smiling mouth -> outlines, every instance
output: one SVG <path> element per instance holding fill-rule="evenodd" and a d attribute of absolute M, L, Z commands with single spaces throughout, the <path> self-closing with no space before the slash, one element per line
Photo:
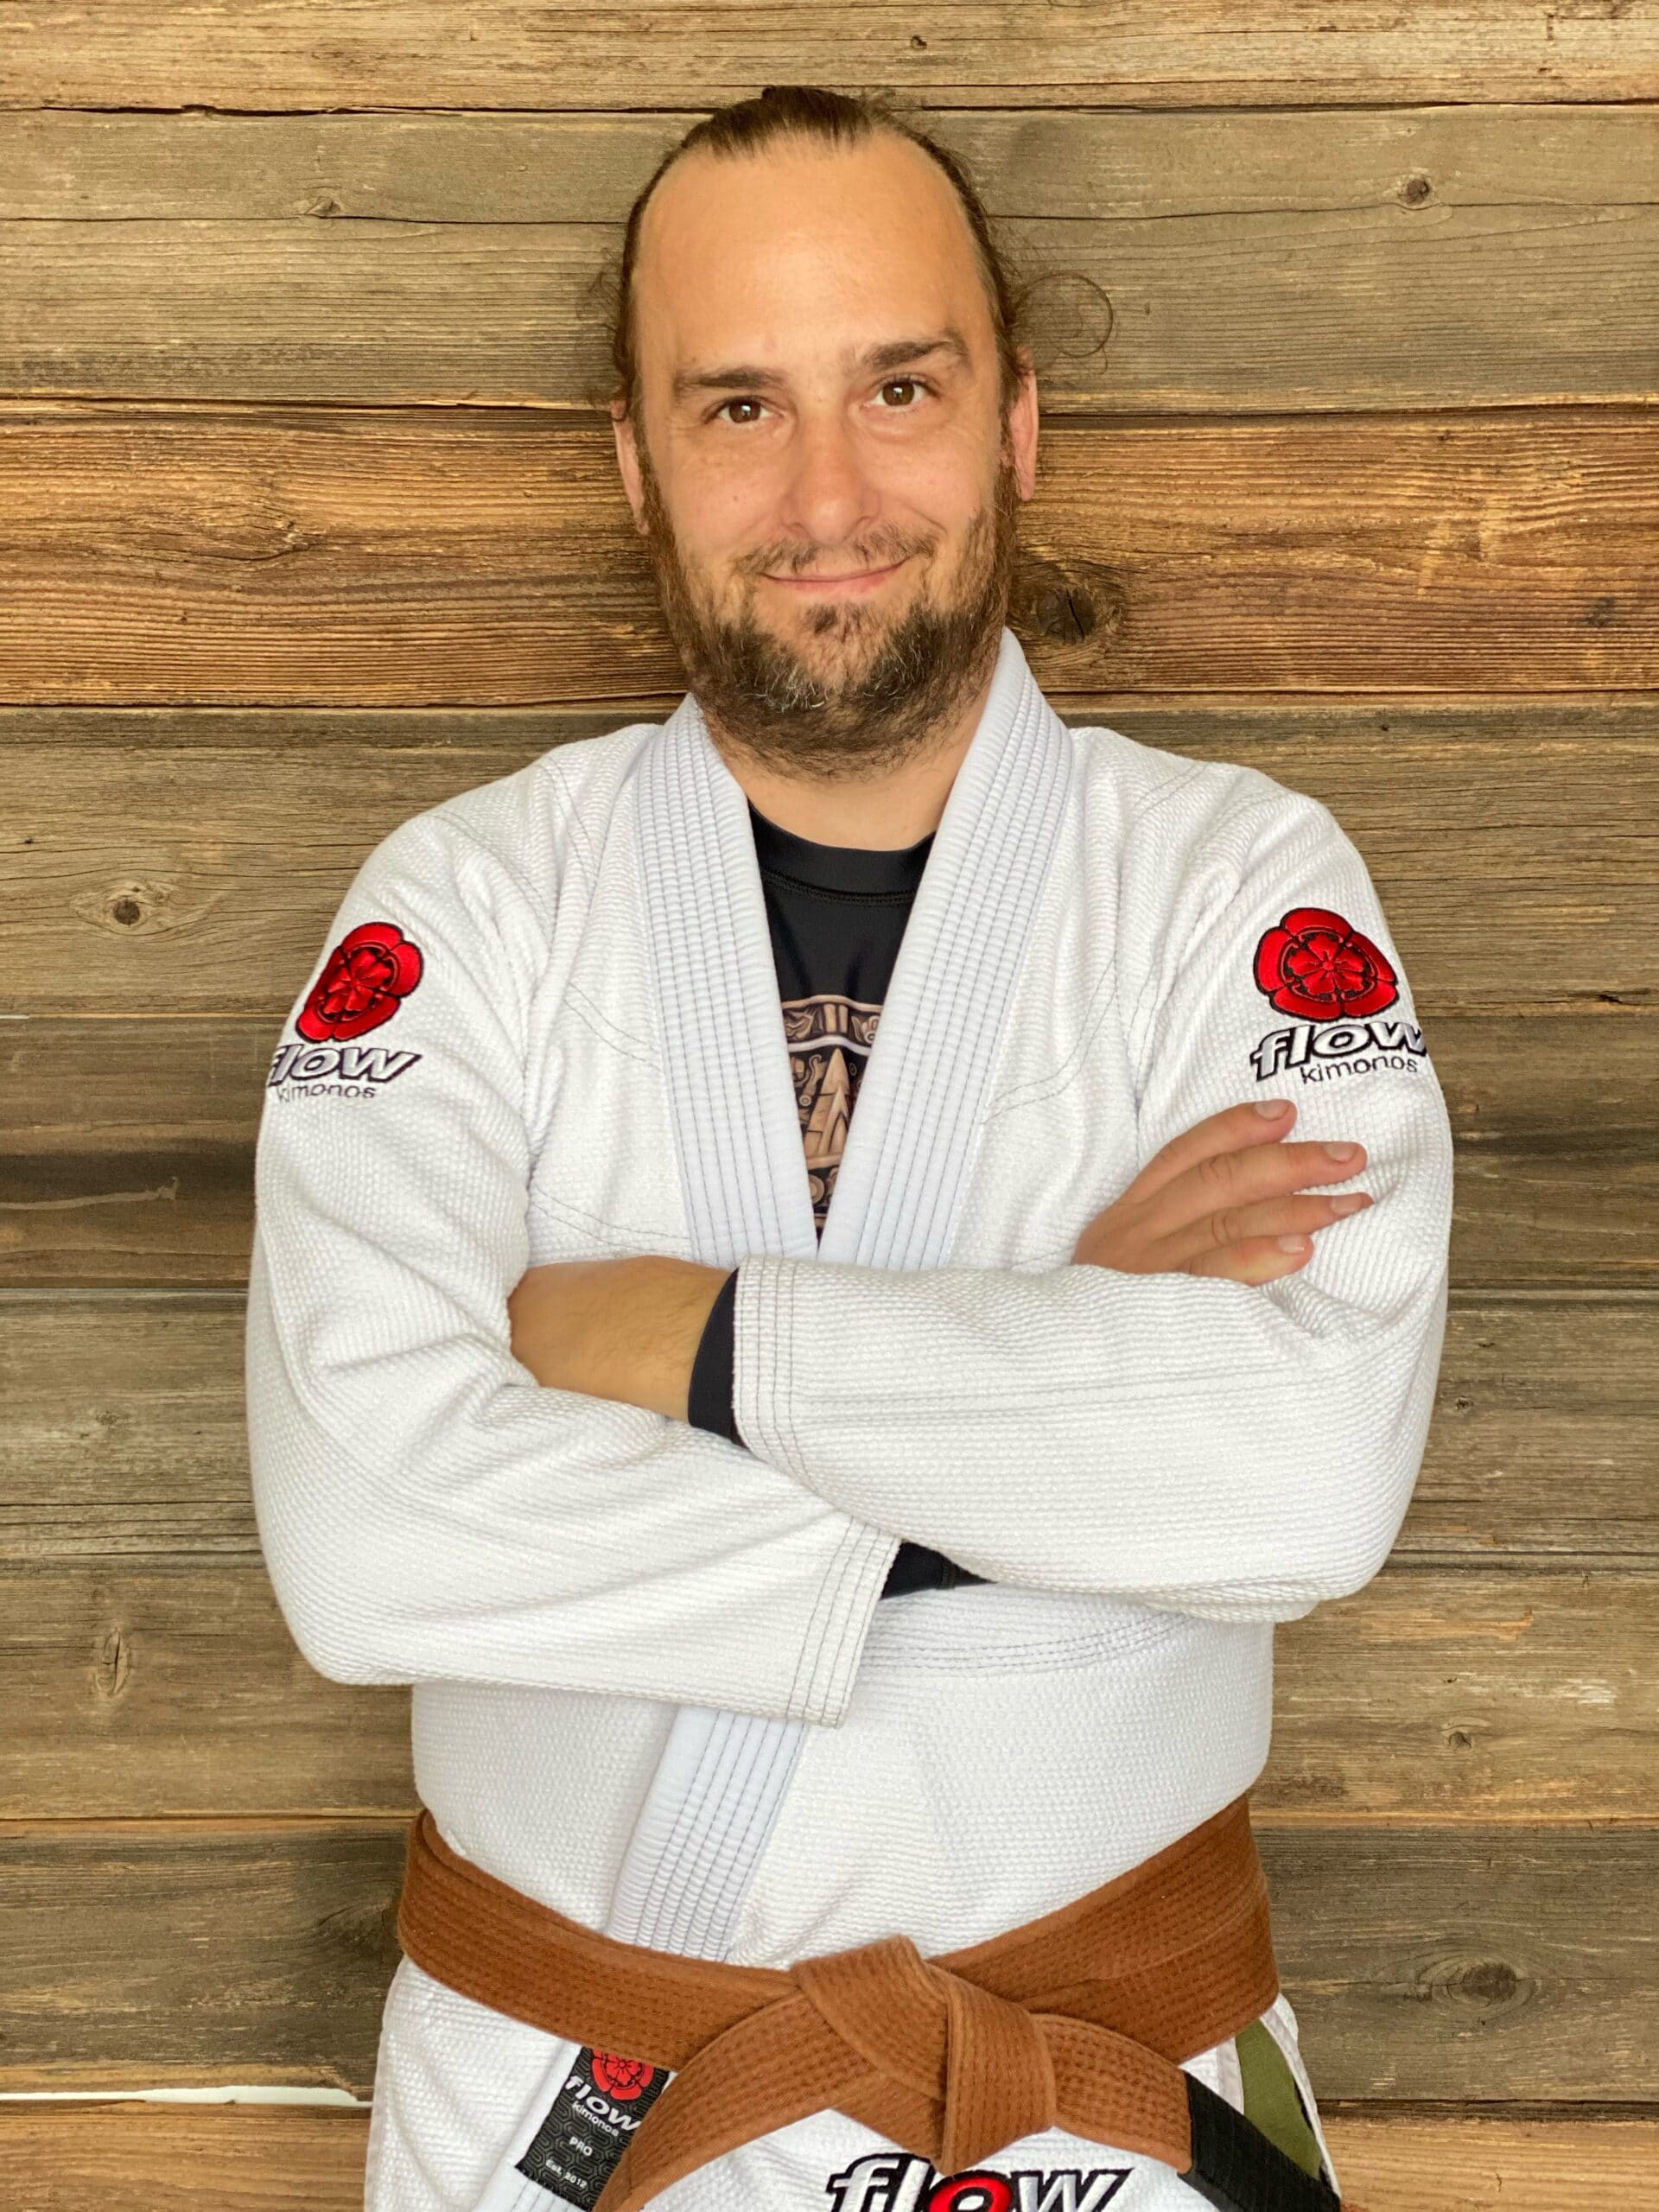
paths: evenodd
<path fill-rule="evenodd" d="M 902 560 L 880 568 L 833 575 L 810 575 L 798 577 L 768 575 L 767 580 L 804 589 L 843 588 L 847 586 L 875 582 L 894 572 L 905 563 Z"/>

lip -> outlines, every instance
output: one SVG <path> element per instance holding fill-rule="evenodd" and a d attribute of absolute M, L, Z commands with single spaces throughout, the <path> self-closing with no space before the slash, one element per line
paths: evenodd
<path fill-rule="evenodd" d="M 861 595 L 874 588 L 905 565 L 903 559 L 881 569 L 836 576 L 782 577 L 768 575 L 766 580 L 800 593 L 836 593 Z"/>

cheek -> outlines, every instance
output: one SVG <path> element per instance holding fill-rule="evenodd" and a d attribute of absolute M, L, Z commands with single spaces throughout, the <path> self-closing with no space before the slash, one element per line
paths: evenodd
<path fill-rule="evenodd" d="M 983 484 L 983 456 L 976 448 L 963 448 L 954 441 L 940 440 L 935 448 L 893 456 L 890 467 L 877 473 L 886 512 L 891 519 L 904 527 L 923 530 L 940 540 L 941 549 L 961 544 L 976 518 L 994 501 L 994 487 Z"/>
<path fill-rule="evenodd" d="M 736 479 L 728 471 L 702 491 L 692 486 L 687 508 L 696 519 L 679 527 L 683 556 L 695 572 L 722 587 L 744 581 L 734 575 L 734 563 L 758 549 L 770 544 L 781 534 L 778 518 L 779 504 L 774 490 L 751 470 Z"/>

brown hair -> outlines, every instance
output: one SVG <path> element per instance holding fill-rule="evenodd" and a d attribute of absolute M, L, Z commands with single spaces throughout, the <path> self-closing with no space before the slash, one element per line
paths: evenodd
<path fill-rule="evenodd" d="M 884 130 L 924 149 L 950 179 L 966 216 L 990 307 L 998 353 L 1001 406 L 1004 416 L 1016 394 L 1023 366 L 1019 350 L 1024 341 L 1026 299 L 991 232 L 990 222 L 974 181 L 961 160 L 910 119 L 892 93 L 848 95 L 810 85 L 766 86 L 759 95 L 715 109 L 665 153 L 628 210 L 619 271 L 614 274 L 610 361 L 615 379 L 611 397 L 633 416 L 639 398 L 632 280 L 644 212 L 660 179 L 682 156 L 701 148 L 725 158 L 749 154 L 783 137 L 813 139 L 832 145 L 861 143 Z"/>

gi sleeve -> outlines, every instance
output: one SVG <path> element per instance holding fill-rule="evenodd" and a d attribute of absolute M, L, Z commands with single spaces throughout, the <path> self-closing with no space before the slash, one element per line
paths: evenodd
<path fill-rule="evenodd" d="M 900 1273 L 754 1255 L 740 1267 L 734 1313 L 737 1422 L 749 1446 L 849 1511 L 934 1548 L 997 1581 L 1111 1595 L 1217 1618 L 1293 1618 L 1364 1585 L 1386 1561 L 1408 1505 L 1426 1440 L 1444 1332 L 1452 1180 L 1451 1128 L 1400 962 L 1363 861 L 1325 808 L 1279 786 L 1229 825 L 1227 866 L 1200 868 L 1155 927 L 1141 921 L 1142 976 L 1123 975 L 1138 1090 L 1136 1160 L 1100 1193 L 1100 1211 L 1173 1136 L 1224 1107 L 1268 1095 L 1296 1100 L 1291 1140 L 1358 1139 L 1368 1150 L 1363 1169 L 1319 1187 L 1367 1189 L 1374 1205 L 1313 1232 L 1312 1255 L 1296 1272 L 1262 1286 L 1180 1274 L 1139 1274 L 1074 1262 L 1025 1272 L 954 1267 Z M 1085 1224 L 1065 1224 L 1067 1251 Z"/>
<path fill-rule="evenodd" d="M 340 1681 L 391 1683 L 439 1678 L 628 1694 L 834 1724 L 844 1717 L 863 1641 L 896 1542 L 723 1438 L 626 1404 L 542 1385 L 512 1354 L 506 1299 L 526 1268 L 532 1148 L 524 1096 L 532 999 L 549 958 L 543 912 L 495 852 L 436 810 L 404 823 L 365 861 L 340 906 L 322 958 L 292 1008 L 272 1064 L 257 1139 L 245 1372 L 254 1504 L 273 1589 L 303 1656 Z"/>

